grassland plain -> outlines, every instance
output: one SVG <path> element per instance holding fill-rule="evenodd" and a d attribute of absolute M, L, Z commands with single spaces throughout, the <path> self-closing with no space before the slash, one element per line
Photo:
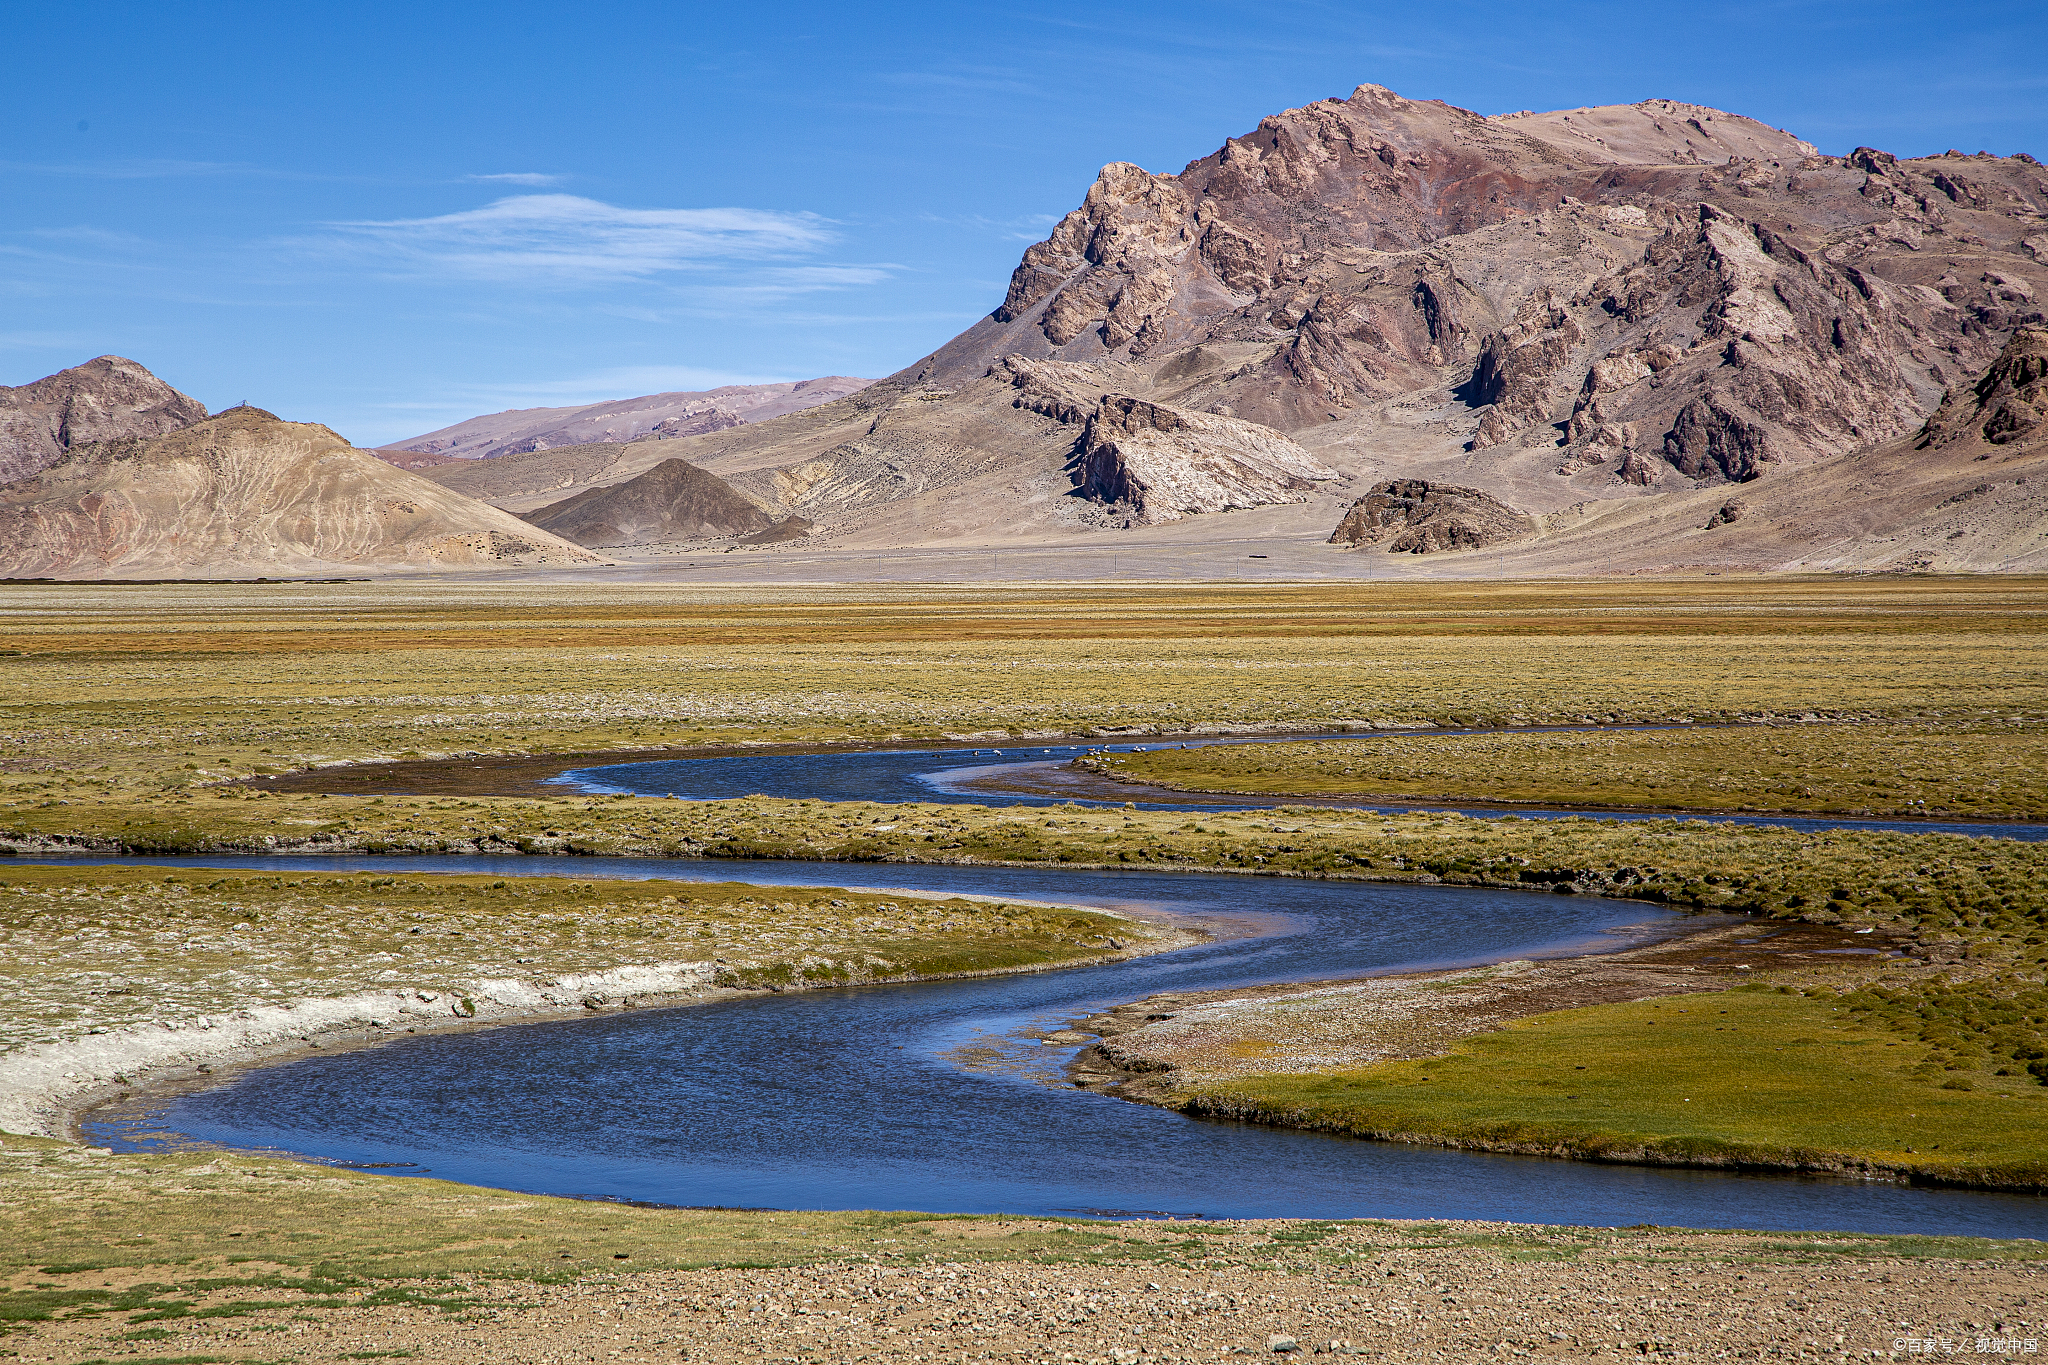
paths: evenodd
<path fill-rule="evenodd" d="M 432 754 L 585 751 L 742 742 L 1364 727 L 1377 723 L 1444 724 L 1741 719 L 1792 716 L 1961 720 L 2048 717 L 2048 615 L 2036 580 L 1710 580 L 1694 583 L 1129 587 L 702 589 L 617 587 L 593 602 L 580 589 L 476 584 L 0 585 L 8 654 L 0 659 L 0 794 L 74 800 L 166 793 L 251 772 Z"/>
<path fill-rule="evenodd" d="M 1951 724 L 1869 722 L 1847 726 L 1770 725 L 1676 731 L 1545 732 L 1414 736 L 1104 754 L 1080 761 L 1105 775 L 1184 791 L 1686 811 L 2032 820 L 2048 815 L 2048 725 L 2015 721 L 1963 721 Z"/>
<path fill-rule="evenodd" d="M 1071 808 L 1028 811 L 764 800 L 707 803 L 261 794 L 229 783 L 261 772 L 434 755 L 584 752 L 773 742 L 1359 727 L 1799 718 L 1968 726 L 2048 718 L 2041 585 L 2027 580 L 938 589 L 624 589 L 591 603 L 571 589 L 493 585 L 17 585 L 0 588 L 0 834 L 22 851 L 523 851 L 1134 866 L 1444 882 L 1647 898 L 1849 927 L 1893 926 L 1917 942 L 1885 1027 L 1938 1016 L 1938 1037 L 1914 1037 L 1939 1072 L 1958 1048 L 1988 1055 L 2013 1005 L 2039 982 L 2048 864 L 2031 845 L 1932 834 L 1805 834 L 1674 822 L 1548 822 L 1305 810 L 1194 816 Z M 422 1325 L 416 1274 L 545 1275 L 548 1269 L 490 1259 L 517 1236 L 436 1242 L 421 1185 L 218 1157 L 99 1157 L 33 1146 L 48 1180 L 0 1189 L 30 1201 L 11 1227 L 57 1226 L 75 1209 L 81 1242 L 118 1225 L 129 1242 L 63 1314 L 111 1306 L 101 1289 L 199 1283 L 260 1227 L 318 1232 L 334 1219 L 307 1191 L 330 1176 L 388 1201 L 360 1235 L 330 1249 L 406 1248 L 416 1232 L 448 1259 L 331 1259 L 368 1294 L 321 1284 L 350 1322 Z M 1312 1276 L 1380 1254 L 1399 1274 L 1450 1277 L 1528 1253 L 1642 1261 L 1606 1315 L 1580 1302 L 1557 1310 L 1571 1341 L 1657 1345 L 1659 1329 L 1626 1296 L 1655 1290 L 1660 1263 L 2033 1254 L 2032 1249 L 1852 1239 L 1817 1242 L 1380 1227 L 1228 1230 L 1281 1303 Z M 863 1255 L 839 1216 L 738 1220 L 519 1201 L 624 1229 L 644 1215 L 670 1256 L 728 1264 Z M 1356 1330 L 1387 1345 L 1457 1352 L 1463 1328 L 1439 1312 Z M 1104 1259 L 1151 1266 L 1171 1240 L 1142 1229 L 1093 1229 Z M 1027 1225 L 908 1220 L 937 1230 L 952 1263 L 963 1245 L 999 1243 Z M 1905 1307 L 1885 1331 L 1973 1321 L 1988 1310 Z M 1795 1282 L 1824 1304 L 1844 1279 L 1841 1314 L 1861 1295 L 1844 1274 L 1805 1266 Z M 223 1255 L 152 1231 L 157 1209 L 179 1210 Z M 964 1320 L 925 1324 L 925 1349 L 989 1340 Z M 593 1276 L 609 1254 L 565 1242 L 559 1274 Z M 261 1287 L 192 1290 L 193 1313 L 248 1301 Z M 1506 1319 L 1483 1326 L 1555 1350 L 1561 1338 Z M 135 1173 L 130 1195 L 95 1204 L 90 1182 Z M 83 1011 L 43 1016 L 41 1038 L 93 1025 Z M 795 1281 L 771 1330 L 795 1345 Z M 475 1191 L 451 1228 L 509 1197 Z M 1058 1259 L 1066 1250 L 1017 1243 L 997 1257 Z M 57 1266 L 55 1243 L 19 1251 L 17 1264 Z M 305 1274 L 266 1252 L 249 1276 Z M 1756 1339 L 1820 1329 L 1775 1316 Z M 142 893 L 80 886 L 80 906 Z M 511 1312 L 503 1298 L 454 1309 L 454 1317 Z M 180 1341 L 241 1355 L 258 1339 Z M 1599 1044 L 1624 1053 L 1640 1032 L 1615 1031 Z M 809 910 L 820 892 L 766 892 Z M 293 1322 L 287 1308 L 251 1315 L 275 1328 Z"/>

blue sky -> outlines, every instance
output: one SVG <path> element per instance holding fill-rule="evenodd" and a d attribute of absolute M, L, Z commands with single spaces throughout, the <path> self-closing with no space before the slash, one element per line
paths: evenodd
<path fill-rule="evenodd" d="M 1670 97 L 1706 103 L 1782 125 L 1830 150 L 2048 152 L 2048 9 L 2027 3 L 1440 3 L 814 4 L 194 4 L 51 1 L 11 13 L 9 77 L 0 98 L 0 383 L 18 384 L 108 351 L 133 357 L 215 409 L 244 399 L 372 445 L 500 408 L 575 403 L 723 382 L 894 371 L 993 308 L 1021 249 L 1078 202 L 1100 164 L 1117 159 L 1173 171 L 1274 112 L 1371 82 L 1490 113 Z"/>

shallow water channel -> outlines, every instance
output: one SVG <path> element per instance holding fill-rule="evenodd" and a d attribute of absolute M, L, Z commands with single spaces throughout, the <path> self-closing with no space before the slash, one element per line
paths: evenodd
<path fill-rule="evenodd" d="M 721 801 L 752 795 L 834 801 L 925 802 L 995 806 L 1070 802 L 1184 811 L 1217 811 L 1306 806 L 1382 811 L 1455 809 L 1474 816 L 1654 820 L 1681 818 L 1803 829 L 1877 829 L 1927 833 L 1956 833 L 2034 841 L 2048 840 L 2048 825 L 2015 822 L 1857 819 L 1777 815 L 1701 814 L 1457 805 L 1444 802 L 1367 802 L 1344 798 L 1232 796 L 1208 797 L 1109 779 L 1071 766 L 1073 759 L 1088 753 L 1362 738 L 1358 732 L 1260 737 L 1176 738 L 1140 742 L 1010 746 L 1001 748 L 910 749 L 663 759 L 571 769 L 550 780 L 586 792 Z M 1434 731 L 1369 737 L 1404 738 L 1420 744 L 1448 734 L 1502 733 L 1498 731 Z"/>
<path fill-rule="evenodd" d="M 1073 1049 L 1045 1047 L 1017 1033 L 1151 993 L 1584 952 L 1671 930 L 1677 917 L 1657 907 L 1591 897 L 1211 874 L 592 858 L 274 856 L 120 860 L 171 866 L 679 878 L 914 890 L 1045 900 L 1193 916 L 1221 935 L 1213 944 L 1124 963 L 975 980 L 786 993 L 398 1041 L 246 1071 L 213 1088 L 168 1098 L 147 1112 L 88 1122 L 93 1139 L 126 1150 L 181 1138 L 525 1191 L 681 1205 L 1169 1217 L 1395 1217 L 2038 1236 L 2048 1233 L 2048 1200 L 1843 1181 L 1637 1168 L 1443 1151 L 1204 1120 L 1060 1086 L 1057 1072 Z"/>

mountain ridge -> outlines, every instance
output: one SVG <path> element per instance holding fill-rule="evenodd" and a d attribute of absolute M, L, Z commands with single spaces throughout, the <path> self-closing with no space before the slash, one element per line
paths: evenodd
<path fill-rule="evenodd" d="M 206 419 L 206 407 L 169 385 L 136 362 L 116 355 L 104 355 L 18 387 L 0 387 L 0 485 L 31 477 L 62 459 L 71 448 L 116 438 L 160 435 Z"/>
<path fill-rule="evenodd" d="M 810 408 L 864 388 L 871 380 L 844 376 L 825 376 L 806 380 L 723 386 L 701 391 L 676 391 L 556 408 L 514 409 L 476 417 L 418 436 L 380 446 L 374 453 L 403 467 L 431 467 L 446 458 L 485 459 L 595 443 L 630 443 L 645 439 L 666 439 L 714 432 Z"/>
<path fill-rule="evenodd" d="M 2016 328 L 2042 323 L 2048 280 L 2048 175 L 2033 158 L 1950 155 L 1904 160 L 1867 147 L 1837 158 L 1755 120 L 1677 101 L 1488 116 L 1372 86 L 1281 113 L 1171 175 L 1113 162 L 1048 236 L 1024 252 L 1001 303 L 941 348 L 865 390 L 797 415 L 688 438 L 666 450 L 821 526 L 806 545 L 936 546 L 1137 533 L 1116 480 L 1090 474 L 1088 418 L 1107 404 L 1245 421 L 1283 437 L 1336 477 L 1260 494 L 1258 520 L 1322 544 L 1357 499 L 1393 479 L 1478 491 L 1524 517 L 1792 480 L 1851 478 L 1843 458 L 1911 435 L 1950 391 L 1985 371 Z M 637 470 L 558 467 L 529 455 L 518 491 L 480 472 L 463 485 L 478 496 L 531 507 Z M 1243 498 L 1218 497 L 1193 510 L 1189 535 L 1232 534 L 1206 516 L 1244 517 Z M 1214 452 L 1191 444 L 1168 453 L 1176 476 L 1200 468 Z M 1055 399 L 1017 381 L 1025 367 L 1059 376 Z M 1511 545 L 1454 552 L 1512 557 Z"/>

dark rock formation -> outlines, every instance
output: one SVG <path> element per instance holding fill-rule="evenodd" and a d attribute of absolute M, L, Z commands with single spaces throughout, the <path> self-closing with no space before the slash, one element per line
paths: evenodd
<path fill-rule="evenodd" d="M 1724 504 L 1711 515 L 1703 529 L 1710 530 L 1720 526 L 1733 524 L 1741 518 L 1745 510 L 1742 504 L 1735 502 L 1729 502 Z"/>
<path fill-rule="evenodd" d="M 1682 409 L 1664 443 L 1664 456 L 1678 472 L 1700 480 L 1742 482 L 1757 478 L 1762 464 L 1774 461 L 1768 435 L 1761 427 L 1707 399 L 1697 399 Z"/>
<path fill-rule="evenodd" d="M 1329 543 L 1355 547 L 1384 544 L 1388 551 L 1418 553 L 1485 548 L 1521 538 L 1535 530 L 1531 519 L 1480 490 L 1413 480 L 1394 480 L 1379 485 L 1354 503 L 1329 539 Z"/>
<path fill-rule="evenodd" d="M 749 535 L 769 529 L 778 520 L 716 476 L 680 459 L 670 458 L 623 484 L 583 492 L 524 515 L 524 521 L 584 546 L 620 546 L 639 543 Z"/>
<path fill-rule="evenodd" d="M 2015 331 L 1998 357 L 1971 386 L 1944 395 L 1943 402 L 1924 427 L 1916 446 L 1923 449 L 1977 439 L 2000 446 L 2048 434 L 2043 425 L 2048 419 L 2048 328 L 2024 327 Z"/>
<path fill-rule="evenodd" d="M 108 354 L 20 387 L 0 387 L 0 485 L 27 478 L 58 462 L 73 447 L 128 437 L 149 437 L 187 427 L 208 417 L 204 406 L 161 381 L 139 363 Z"/>

